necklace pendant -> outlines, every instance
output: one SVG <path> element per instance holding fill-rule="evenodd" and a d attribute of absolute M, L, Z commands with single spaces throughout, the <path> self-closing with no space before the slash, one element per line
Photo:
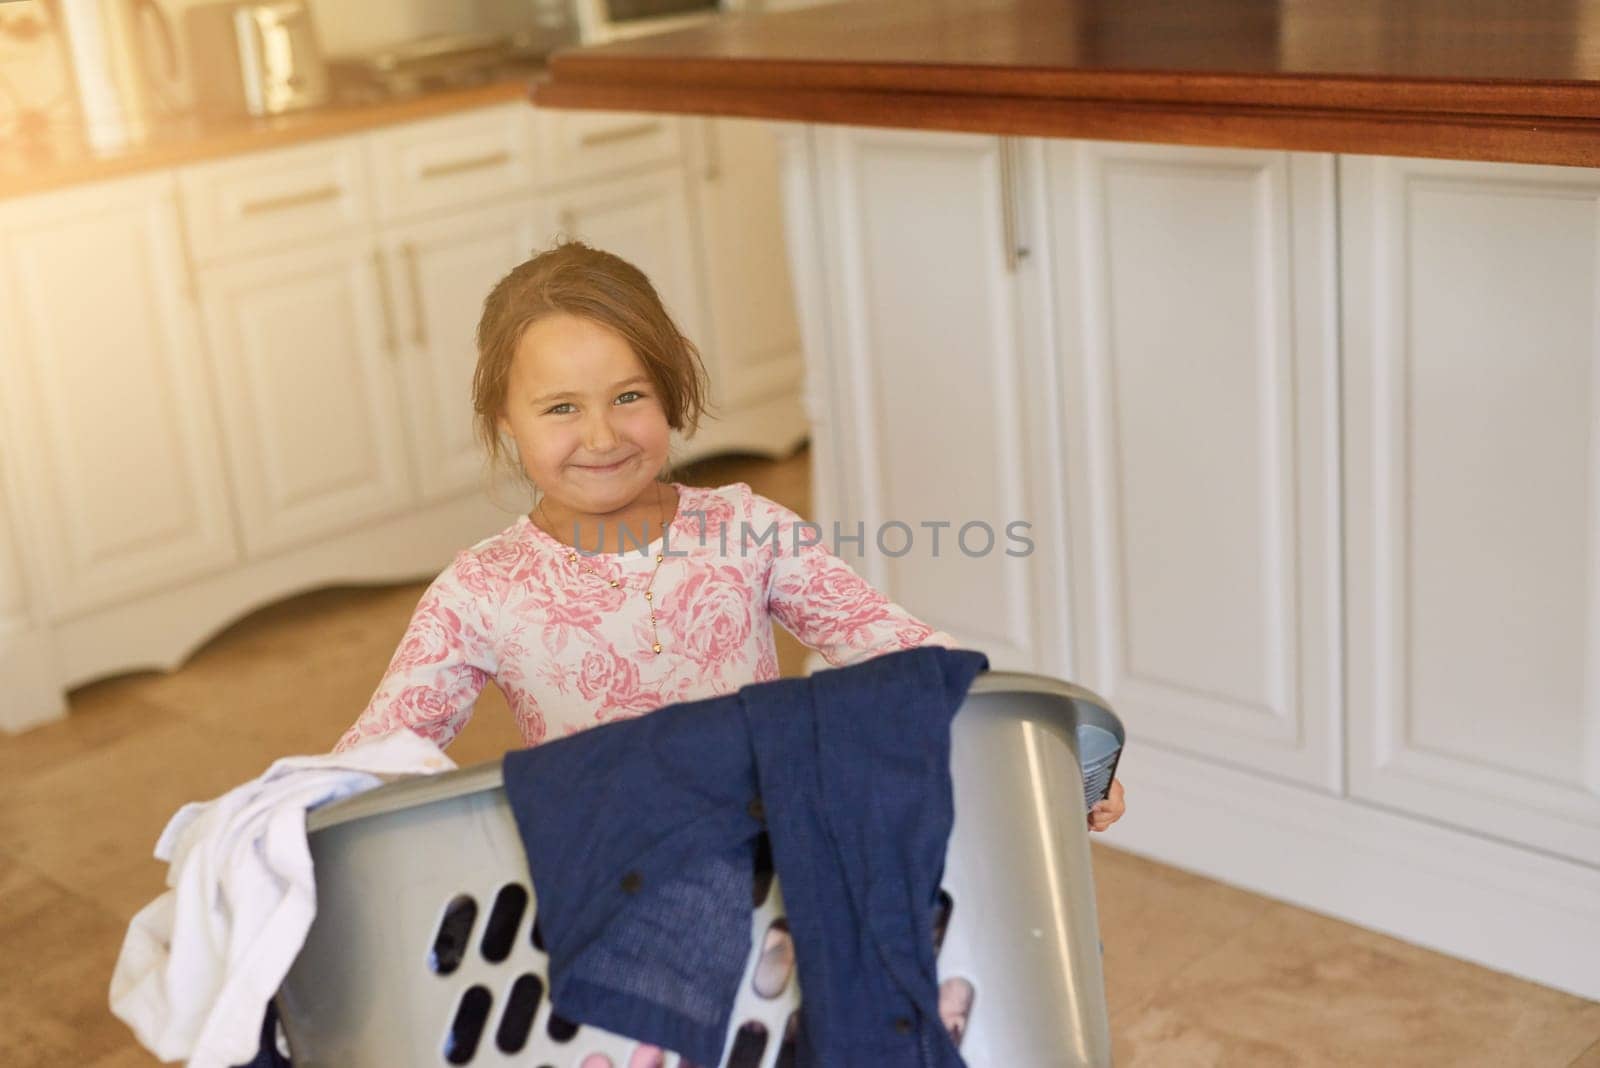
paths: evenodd
<path fill-rule="evenodd" d="M 653 644 L 653 652 L 657 654 L 661 653 L 662 646 L 658 643 Z"/>

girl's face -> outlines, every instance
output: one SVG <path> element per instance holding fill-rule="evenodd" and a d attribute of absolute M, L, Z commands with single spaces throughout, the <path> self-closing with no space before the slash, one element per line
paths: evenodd
<path fill-rule="evenodd" d="M 667 462 L 671 428 L 651 377 L 626 340 L 605 325 L 560 312 L 535 321 L 523 332 L 514 354 L 500 428 L 514 438 L 525 474 L 546 494 L 549 504 L 592 516 L 605 516 L 627 508 L 652 492 L 652 482 Z"/>

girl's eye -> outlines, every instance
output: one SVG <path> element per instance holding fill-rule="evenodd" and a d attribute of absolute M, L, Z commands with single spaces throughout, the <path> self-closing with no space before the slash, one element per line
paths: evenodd
<path fill-rule="evenodd" d="M 566 414 L 571 411 L 575 410 L 574 406 L 569 403 L 563 403 L 554 406 L 547 410 L 545 414 Z"/>
<path fill-rule="evenodd" d="M 637 391 L 626 391 L 618 396 L 617 402 L 624 403 L 630 403 L 634 400 L 642 398 L 643 394 Z"/>

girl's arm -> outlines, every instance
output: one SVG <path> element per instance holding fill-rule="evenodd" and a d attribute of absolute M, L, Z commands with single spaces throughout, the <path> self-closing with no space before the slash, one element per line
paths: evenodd
<path fill-rule="evenodd" d="M 742 487 L 749 498 L 748 516 L 757 535 L 764 534 L 768 524 L 775 524 L 779 535 L 770 572 L 768 599 L 770 613 L 799 639 L 820 652 L 832 666 L 840 666 L 880 654 L 921 645 L 959 646 L 954 638 L 919 621 L 863 580 L 842 560 L 819 544 L 794 552 L 795 539 L 791 528 L 804 522 L 797 514 Z M 1107 798 L 1095 804 L 1086 821 L 1091 831 L 1104 832 L 1126 812 L 1125 791 L 1119 780 L 1113 779 Z"/>
<path fill-rule="evenodd" d="M 831 666 L 842 666 L 889 652 L 925 645 L 957 647 L 959 643 L 951 636 L 920 621 L 868 583 L 823 544 L 804 544 L 818 538 L 814 527 L 800 529 L 798 540 L 793 528 L 806 522 L 791 510 L 741 487 L 748 496 L 747 516 L 756 535 L 764 534 L 770 525 L 778 531 L 768 578 L 767 599 L 770 613 L 794 636 L 820 653 Z"/>
<path fill-rule="evenodd" d="M 342 751 L 368 738 L 405 728 L 444 747 L 457 735 L 470 717 L 480 690 L 498 670 L 492 638 L 499 609 L 481 563 L 471 554 L 463 551 L 423 594 L 399 646 L 365 711 L 340 739 L 334 751 Z"/>

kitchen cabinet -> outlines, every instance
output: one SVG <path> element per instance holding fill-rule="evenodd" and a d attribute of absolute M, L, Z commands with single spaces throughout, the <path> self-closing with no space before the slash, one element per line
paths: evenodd
<path fill-rule="evenodd" d="M 181 246 L 176 187 L 170 174 L 131 178 L 0 204 L 0 399 L 0 450 L 8 455 L 8 482 L 15 495 L 11 511 L 37 595 L 36 618 L 45 622 L 83 613 L 224 568 L 240 555 L 217 441 L 218 421 L 191 295 L 194 291 Z"/>
<path fill-rule="evenodd" d="M 1595 446 L 1600 417 L 1600 229 L 1600 172 L 1578 168 L 1352 156 L 1340 160 L 1344 327 L 1346 528 L 1351 795 L 1369 802 L 1600 865 L 1600 525 L 1600 453 Z"/>
<path fill-rule="evenodd" d="M 246 551 L 257 558 L 395 513 L 411 500 L 397 378 L 399 339 L 383 286 L 383 267 L 369 238 L 342 238 L 210 267 L 200 280 L 201 301 L 224 420 L 234 493 Z"/>
<path fill-rule="evenodd" d="M 684 154 L 684 121 L 672 116 L 625 112 L 570 112 L 535 110 L 534 128 L 541 185 L 575 185 L 612 178 L 645 170 L 658 170 L 681 162 Z"/>
<path fill-rule="evenodd" d="M 1048 383 L 1054 376 L 1045 322 L 1022 315 L 1023 304 L 1042 297 L 1043 274 L 1026 246 L 1037 247 L 1043 207 L 1036 150 L 1022 168 L 1016 143 L 992 137 L 831 128 L 816 130 L 817 259 L 830 267 L 811 299 L 831 316 L 814 335 L 827 352 L 812 350 L 812 410 L 826 413 L 826 443 L 814 468 L 815 511 L 830 545 L 836 522 L 845 537 L 860 533 L 865 544 L 839 540 L 841 552 L 878 587 L 925 621 L 988 653 L 995 667 L 1065 673 L 1067 648 L 1060 519 L 1049 500 L 1060 478 L 1056 450 L 1038 447 L 1051 432 Z"/>
<path fill-rule="evenodd" d="M 1332 792 L 1341 790 L 1338 379 L 1334 160 L 1329 155 L 1053 140 L 1046 143 L 1055 285 L 1039 312 L 1054 314 L 1063 380 L 1058 416 L 1069 506 L 1065 543 L 1072 553 L 1075 676 L 1111 698 L 1144 739 Z"/>
<path fill-rule="evenodd" d="M 777 139 L 767 124 L 737 119 L 692 119 L 686 161 L 693 219 L 697 222 L 704 311 L 701 335 L 695 337 L 708 366 L 715 420 L 707 421 L 693 443 L 698 454 L 732 450 L 758 452 L 777 457 L 790 454 L 810 432 L 801 396 L 804 368 L 791 274 L 786 254 Z"/>
<path fill-rule="evenodd" d="M 374 215 L 384 223 L 439 215 L 513 195 L 528 196 L 540 179 L 537 154 L 530 130 L 532 123 L 526 104 L 513 103 L 402 124 L 367 134 L 365 147 L 371 164 Z"/>
<path fill-rule="evenodd" d="M 869 544 L 859 567 L 915 612 L 1006 665 L 1077 678 L 1111 700 L 1129 730 L 1121 768 L 1132 802 L 1113 845 L 1592 998 L 1600 995 L 1592 960 L 1572 947 L 1600 944 L 1600 728 L 1595 707 L 1597 411 L 1600 176 L 1588 169 L 782 124 L 786 221 L 813 409 L 814 508 L 822 525 L 1026 515 L 1039 551 L 1022 561 L 913 561 Z"/>
<path fill-rule="evenodd" d="M 470 388 L 477 357 L 475 334 L 484 299 L 496 282 L 538 245 L 551 228 L 547 206 L 524 194 L 498 204 L 459 211 L 446 216 L 386 227 L 380 238 L 381 273 L 386 284 L 386 350 L 392 357 L 404 397 L 404 409 L 419 496 L 426 501 L 442 500 L 486 487 L 484 452 L 475 430 Z"/>

